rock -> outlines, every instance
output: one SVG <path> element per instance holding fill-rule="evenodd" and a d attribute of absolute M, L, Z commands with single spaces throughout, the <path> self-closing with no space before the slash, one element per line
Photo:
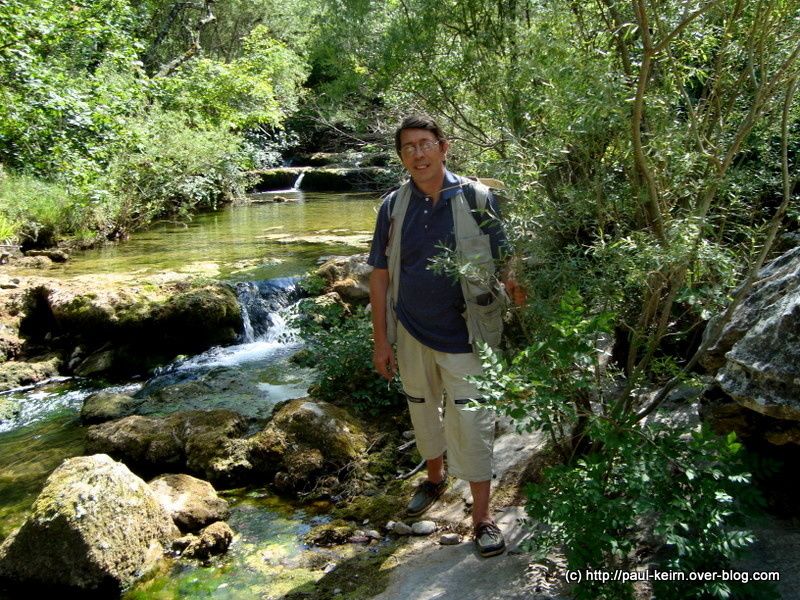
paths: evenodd
<path fill-rule="evenodd" d="M 53 354 L 35 359 L 28 362 L 10 361 L 0 363 L 0 392 L 18 387 L 42 382 L 58 375 L 62 359 L 57 355 Z"/>
<path fill-rule="evenodd" d="M 63 263 L 69 261 L 69 254 L 63 250 L 57 249 L 50 249 L 46 250 L 30 250 L 25 253 L 26 256 L 33 257 L 39 257 L 41 256 L 46 257 L 55 263 Z"/>
<path fill-rule="evenodd" d="M 109 371 L 113 369 L 116 361 L 116 354 L 114 350 L 108 349 L 102 350 L 102 349 L 91 354 L 83 360 L 78 362 L 74 370 L 75 375 L 82 377 L 88 377 Z"/>
<path fill-rule="evenodd" d="M 317 275 L 325 279 L 331 289 L 335 291 L 347 302 L 360 302 L 369 299 L 369 278 L 372 268 L 366 263 L 367 257 L 366 253 L 351 256 L 331 258 L 316 271 Z"/>
<path fill-rule="evenodd" d="M 20 408 L 18 400 L 10 398 L 4 396 L 0 396 L 0 423 L 8 421 L 15 420 L 19 415 Z"/>
<path fill-rule="evenodd" d="M 410 441 L 411 440 L 415 439 L 415 432 L 412 430 L 403 431 L 402 436 L 405 439 Z"/>
<path fill-rule="evenodd" d="M 718 368 L 716 380 L 722 391 L 744 407 L 765 416 L 797 423 L 800 419 L 800 247 L 796 247 L 768 264 L 758 273 L 758 279 L 749 293 L 735 310 L 730 321 L 723 329 L 716 343 L 710 347 L 703 365 L 712 370 Z"/>
<path fill-rule="evenodd" d="M 456 533 L 447 533 L 440 536 L 439 543 L 442 545 L 456 545 L 461 543 L 462 539 L 460 535 Z"/>
<path fill-rule="evenodd" d="M 392 531 L 398 535 L 412 535 L 413 528 L 402 522 L 396 522 L 393 526 Z"/>
<path fill-rule="evenodd" d="M 150 487 L 165 509 L 182 532 L 195 532 L 212 523 L 226 520 L 231 513 L 227 502 L 218 496 L 216 491 L 210 483 L 185 474 L 165 474 L 149 482 Z"/>
<path fill-rule="evenodd" d="M 793 420 L 773 418 L 759 413 L 739 404 L 718 387 L 710 387 L 704 394 L 700 402 L 699 413 L 701 419 L 709 423 L 716 433 L 723 435 L 734 431 L 740 439 L 746 442 L 766 441 L 776 446 L 783 446 L 787 444 L 794 444 L 800 446 L 800 423 Z"/>
<path fill-rule="evenodd" d="M 232 288 L 226 284 L 194 285 L 183 282 L 159 285 L 138 285 L 115 282 L 113 286 L 88 286 L 83 281 L 67 282 L 49 280 L 26 290 L 23 300 L 24 314 L 19 323 L 20 334 L 35 343 L 49 345 L 58 337 L 58 347 L 81 346 L 88 357 L 75 366 L 77 373 L 83 376 L 108 372 L 121 375 L 140 373 L 179 354 L 198 353 L 210 347 L 235 341 L 243 326 L 238 300 Z"/>
<path fill-rule="evenodd" d="M 347 317 L 351 315 L 350 309 L 337 292 L 333 291 L 312 298 L 309 300 L 313 305 L 308 312 L 312 319 L 319 325 L 327 328 L 331 327 L 340 320 L 340 316 Z"/>
<path fill-rule="evenodd" d="M 362 534 L 363 535 L 355 535 L 351 536 L 347 539 L 348 543 L 359 544 L 369 544 L 372 538 Z"/>
<path fill-rule="evenodd" d="M 435 532 L 436 528 L 436 523 L 432 521 L 426 520 L 422 520 L 414 523 L 411 528 L 414 535 L 429 535 Z"/>
<path fill-rule="evenodd" d="M 311 544 L 323 547 L 328 547 L 343 544 L 353 535 L 354 531 L 351 525 L 341 520 L 334 520 L 334 521 L 315 527 L 305 536 L 304 540 L 307 544 Z"/>
<path fill-rule="evenodd" d="M 21 527 L 9 536 L 0 548 L 0 576 L 19 584 L 40 584 L 116 594 L 152 568 L 179 532 L 145 482 L 129 471 L 127 467 L 105 455 L 79 457 L 67 460 L 49 476 L 42 491 L 33 504 L 30 515 Z"/>
<path fill-rule="evenodd" d="M 25 256 L 15 261 L 15 266 L 20 268 L 35 269 L 46 269 L 53 266 L 53 262 L 49 257 L 43 256 Z"/>
<path fill-rule="evenodd" d="M 182 557 L 201 560 L 207 560 L 211 557 L 225 553 L 228 549 L 232 541 L 234 534 L 229 525 L 223 521 L 218 521 L 208 526 L 201 531 L 198 536 L 194 537 L 182 553 Z"/>
<path fill-rule="evenodd" d="M 364 167 L 296 167 L 268 169 L 251 172 L 260 178 L 253 191 L 266 191 L 285 190 L 293 187 L 300 174 L 305 174 L 300 188 L 305 191 L 347 191 L 351 190 L 374 191 L 385 189 L 395 183 L 396 177 L 394 170 L 379 166 L 368 166 Z"/>
<path fill-rule="evenodd" d="M 361 458 L 366 448 L 366 438 L 359 423 L 345 411 L 326 402 L 305 398 L 288 401 L 279 408 L 266 428 L 250 439 L 250 461 L 256 469 L 265 472 L 278 472 L 274 483 L 285 491 L 306 489 L 312 487 L 318 477 L 324 476 L 323 464 L 335 471 Z"/>
<path fill-rule="evenodd" d="M 240 437 L 247 429 L 246 421 L 235 412 L 223 410 L 207 411 L 190 411 L 175 413 L 166 417 L 147 417 L 135 415 L 89 427 L 87 434 L 87 448 L 94 452 L 103 452 L 119 458 L 134 467 L 148 473 L 158 473 L 186 469 L 213 482 L 227 483 L 242 481 L 254 468 L 247 460 L 247 444 Z"/>
<path fill-rule="evenodd" d="M 366 536 L 370 538 L 371 539 L 377 540 L 381 539 L 381 537 L 380 533 L 376 530 L 368 530 L 364 532 Z"/>
<path fill-rule="evenodd" d="M 130 415 L 141 402 L 128 395 L 115 393 L 106 391 L 101 391 L 88 396 L 85 400 L 80 412 L 81 422 L 85 424 L 95 424 L 124 417 Z"/>

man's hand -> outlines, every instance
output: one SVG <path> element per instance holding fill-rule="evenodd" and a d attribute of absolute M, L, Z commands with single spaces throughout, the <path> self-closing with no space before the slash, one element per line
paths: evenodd
<path fill-rule="evenodd" d="M 395 357 L 391 346 L 388 342 L 380 343 L 376 342 L 373 353 L 373 364 L 377 372 L 384 378 L 391 381 L 397 372 L 397 367 Z"/>
<path fill-rule="evenodd" d="M 516 281 L 512 273 L 505 278 L 503 283 L 507 294 L 514 304 L 515 306 L 520 307 L 526 303 L 527 299 L 527 291 L 518 283 Z"/>

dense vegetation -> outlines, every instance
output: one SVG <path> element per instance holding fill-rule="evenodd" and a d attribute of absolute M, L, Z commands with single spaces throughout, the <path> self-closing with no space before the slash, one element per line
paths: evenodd
<path fill-rule="evenodd" d="M 796 99 L 800 60 L 800 1 L 796 0 L 601 0 L 594 2 L 519 0 L 236 0 L 189 3 L 113 0 L 6 0 L 0 12 L 0 238 L 44 245 L 61 238 L 113 238 L 160 218 L 188 218 L 195 209 L 212 208 L 246 188 L 246 170 L 275 163 L 290 145 L 314 145 L 337 136 L 355 145 L 384 144 L 398 115 L 416 107 L 435 115 L 453 135 L 452 166 L 462 172 L 498 177 L 507 183 L 505 210 L 515 247 L 514 266 L 532 300 L 514 315 L 516 325 L 502 356 L 486 353 L 487 393 L 522 425 L 546 429 L 564 461 L 531 489 L 530 511 L 545 528 L 540 539 L 564 545 L 571 568 L 633 567 L 643 551 L 665 569 L 718 569 L 753 539 L 740 525 L 748 478 L 738 442 L 697 431 L 688 442 L 679 430 L 640 425 L 679 383 L 692 381 L 708 342 L 751 284 L 758 267 L 786 243 L 782 233 L 797 230 L 800 112 Z M 730 583 L 670 583 L 658 597 L 727 597 L 736 587 Z M 577 592 L 585 598 L 630 597 L 631 584 L 583 582 Z M 597 361 L 597 344 L 615 338 L 612 363 L 602 369 Z M 363 324 L 352 324 L 341 336 L 363 339 Z M 316 336 L 327 352 L 337 347 L 330 337 Z"/>

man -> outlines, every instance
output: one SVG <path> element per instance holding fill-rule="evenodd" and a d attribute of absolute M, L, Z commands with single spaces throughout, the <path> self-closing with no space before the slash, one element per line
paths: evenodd
<path fill-rule="evenodd" d="M 447 481 L 443 457 L 447 449 L 449 473 L 469 482 L 473 498 L 472 514 L 476 544 L 482 557 L 503 553 L 505 540 L 489 513 L 494 417 L 492 410 L 471 407 L 473 400 L 481 401 L 479 391 L 464 377 L 481 373 L 481 364 L 474 351 L 474 343 L 481 340 L 495 346 L 499 341 L 502 316 L 498 289 L 483 282 L 463 277 L 458 281 L 447 275 L 435 273 L 428 267 L 445 246 L 494 273 L 494 262 L 506 244 L 495 200 L 486 188 L 450 173 L 444 166 L 449 145 L 439 126 L 426 115 L 413 115 L 405 118 L 395 133 L 396 150 L 411 179 L 387 197 L 380 208 L 369 260 L 374 268 L 370 280 L 374 344 L 373 363 L 379 374 L 390 381 L 399 370 L 420 454 L 426 459 L 427 478 L 417 489 L 408 506 L 408 516 L 418 516 L 428 509 L 446 489 Z M 505 285 L 512 296 L 516 285 L 510 279 Z M 476 197 L 481 198 L 485 207 L 476 207 Z M 391 347 L 397 341 L 397 360 Z M 443 391 L 445 405 L 442 419 Z"/>

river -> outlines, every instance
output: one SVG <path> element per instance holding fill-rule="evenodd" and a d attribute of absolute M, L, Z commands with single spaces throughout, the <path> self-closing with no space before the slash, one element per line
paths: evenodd
<path fill-rule="evenodd" d="M 130 273 L 132 277 L 169 271 L 185 272 L 238 283 L 240 289 L 263 287 L 264 280 L 299 276 L 311 269 L 322 256 L 351 254 L 366 251 L 379 201 L 375 194 L 308 194 L 284 191 L 287 202 L 267 202 L 273 195 L 253 195 L 252 202 L 197 216 L 189 224 L 160 223 L 121 244 L 78 253 L 67 263 L 43 274 L 61 278 L 100 273 Z M 3 538 L 20 525 L 49 473 L 65 458 L 84 454 L 85 430 L 78 417 L 84 398 L 102 388 L 135 395 L 138 390 L 188 378 L 201 379 L 229 371 L 241 380 L 254 382 L 255 397 L 207 398 L 208 407 L 236 402 L 244 414 L 269 410 L 277 401 L 306 395 L 309 372 L 291 364 L 287 358 L 301 346 L 290 328 L 287 305 L 270 316 L 269 324 L 248 323 L 255 334 L 233 346 L 218 348 L 164 367 L 147 381 L 133 381 L 107 389 L 91 381 L 68 379 L 3 394 L 19 401 L 22 408 L 14 421 L 0 421 L 0 534 Z M 277 497 L 264 487 L 224 492 L 233 509 L 229 522 L 238 535 L 228 554 L 205 568 L 189 562 L 166 562 L 163 571 L 127 592 L 125 598 L 247 598 L 279 595 L 313 581 L 321 575 L 295 566 L 295 560 L 305 549 L 300 538 L 314 524 L 325 520 L 324 506 L 297 506 Z"/>

